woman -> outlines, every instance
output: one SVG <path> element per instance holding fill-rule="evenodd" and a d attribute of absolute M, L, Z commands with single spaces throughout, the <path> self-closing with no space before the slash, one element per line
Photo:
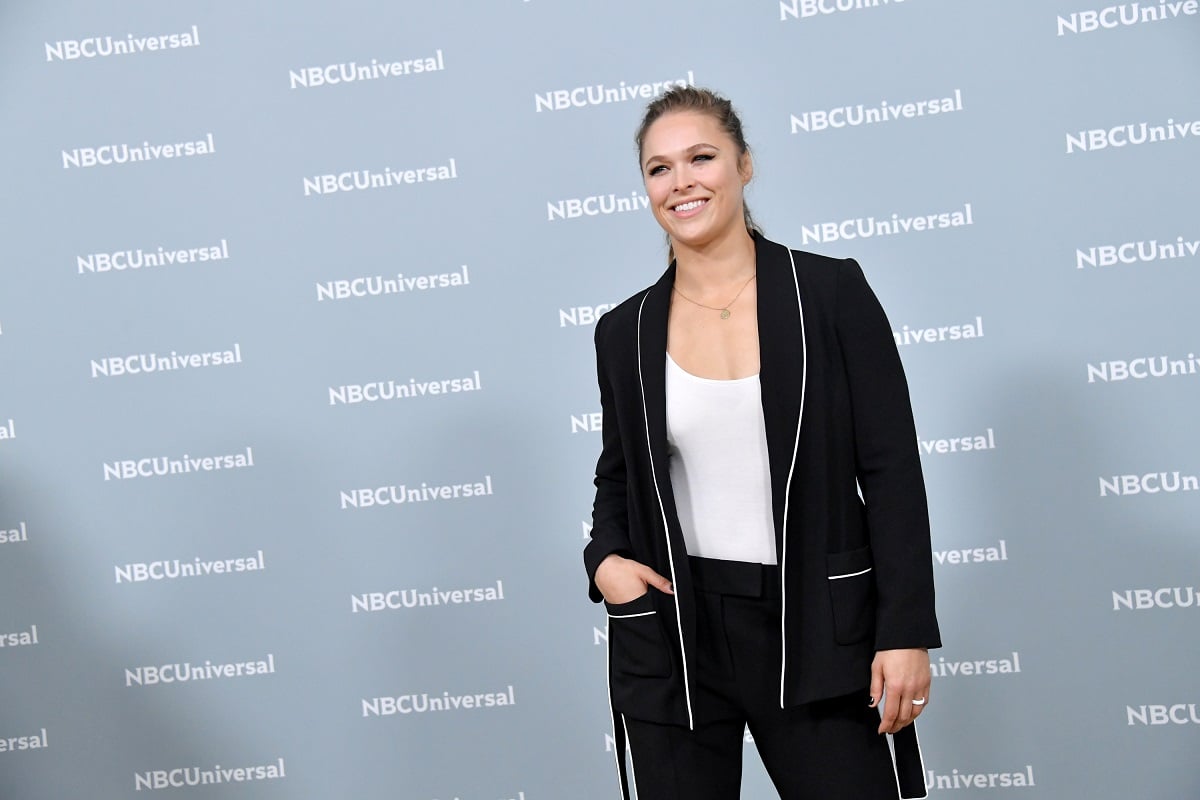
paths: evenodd
<path fill-rule="evenodd" d="M 747 726 L 782 799 L 924 797 L 923 769 L 912 726 L 930 697 L 929 647 L 941 646 L 935 612 L 927 507 L 907 386 L 889 324 L 856 263 L 790 250 L 761 236 L 742 199 L 754 169 L 739 120 L 728 101 L 704 89 L 672 89 L 649 104 L 637 137 L 642 176 L 653 213 L 668 236 L 673 261 L 659 281 L 601 317 L 595 332 L 603 421 L 603 448 L 597 464 L 593 527 L 585 558 L 592 600 L 604 600 L 609 614 L 610 689 L 622 790 L 648 800 L 731 800 L 739 796 L 743 728 Z M 895 734 L 892 760 L 884 733 Z M 626 741 L 634 769 L 624 767 Z"/>

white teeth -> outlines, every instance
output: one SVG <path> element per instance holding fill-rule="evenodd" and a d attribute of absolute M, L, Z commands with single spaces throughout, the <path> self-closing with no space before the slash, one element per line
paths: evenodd
<path fill-rule="evenodd" d="M 699 207 L 707 201 L 701 200 L 697 200 L 675 206 L 675 211 L 689 211 Z"/>

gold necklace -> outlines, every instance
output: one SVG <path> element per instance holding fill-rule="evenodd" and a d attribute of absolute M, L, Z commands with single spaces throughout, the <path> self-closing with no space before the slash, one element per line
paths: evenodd
<path fill-rule="evenodd" d="M 735 303 L 740 295 L 748 285 L 756 276 L 755 272 L 747 280 L 738 291 L 731 301 L 723 307 L 714 307 L 703 304 L 689 298 L 676 287 L 673 287 L 675 292 L 679 294 L 683 299 L 693 304 L 703 308 L 720 312 L 720 318 L 724 320 L 728 319 L 731 315 L 730 307 Z"/>

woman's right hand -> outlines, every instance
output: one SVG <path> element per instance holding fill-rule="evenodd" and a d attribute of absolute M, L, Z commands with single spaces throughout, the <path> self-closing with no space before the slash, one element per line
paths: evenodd
<path fill-rule="evenodd" d="M 598 567 L 594 576 L 594 582 L 608 603 L 615 605 L 631 602 L 646 593 L 650 586 L 667 594 L 674 594 L 670 581 L 642 563 L 613 553 L 607 556 Z"/>

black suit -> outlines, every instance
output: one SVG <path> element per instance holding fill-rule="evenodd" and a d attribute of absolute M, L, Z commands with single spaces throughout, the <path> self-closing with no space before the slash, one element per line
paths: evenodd
<path fill-rule="evenodd" d="M 868 684 L 875 650 L 941 646 L 936 619 L 927 506 L 907 385 L 888 321 L 856 262 L 796 252 L 756 235 L 760 381 L 770 468 L 775 534 L 784 594 L 779 696 L 785 707 L 864 690 Z M 602 316 L 595 332 L 603 422 L 603 449 L 596 468 L 593 529 L 583 557 L 590 580 L 604 557 L 616 552 L 645 563 L 673 581 L 674 597 L 653 591 L 641 601 L 651 614 L 614 620 L 610 627 L 610 687 L 614 710 L 636 719 L 692 726 L 704 721 L 704 709 L 694 707 L 689 681 L 696 638 L 696 611 L 692 578 L 669 479 L 664 385 L 668 313 L 675 272 L 673 264 L 657 282 Z M 592 581 L 591 599 L 603 599 Z"/>

